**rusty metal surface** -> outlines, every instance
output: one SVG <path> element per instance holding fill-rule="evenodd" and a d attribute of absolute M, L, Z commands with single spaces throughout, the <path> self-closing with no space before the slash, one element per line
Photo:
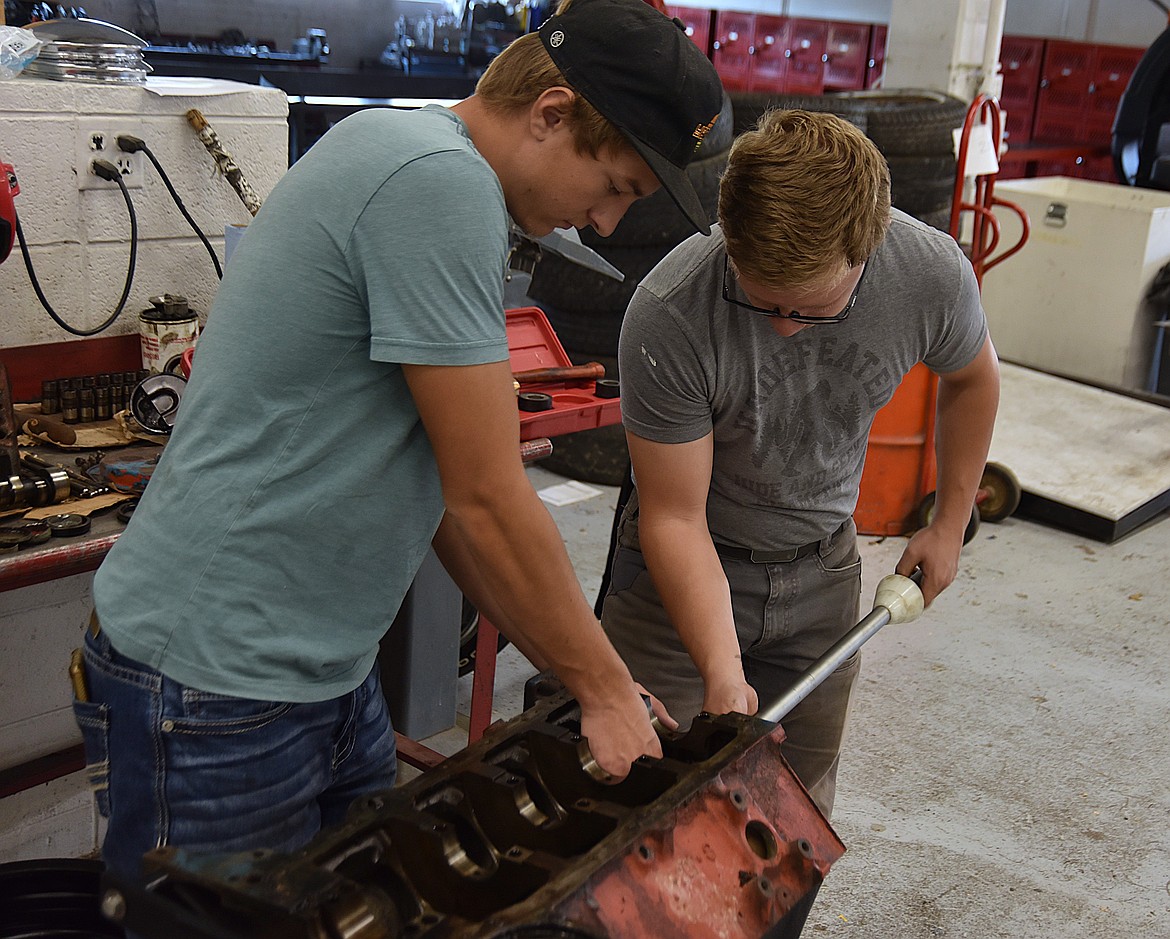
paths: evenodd
<path fill-rule="evenodd" d="M 73 575 L 96 570 L 116 540 L 120 532 L 110 533 L 70 540 L 56 539 L 41 549 L 30 549 L 0 559 L 0 592 L 46 582 Z"/>
<path fill-rule="evenodd" d="M 110 881 L 129 930 L 146 937 L 240 939 L 395 939 L 406 936 L 433 939 L 551 937 L 598 939 L 669 936 L 698 939 L 799 935 L 809 900 L 844 848 L 780 756 L 781 728 L 743 716 L 699 717 L 685 736 L 664 738 L 664 759 L 640 761 L 621 784 L 604 786 L 582 770 L 577 703 L 563 696 L 545 701 L 405 785 L 356 803 L 344 825 L 324 831 L 296 856 L 267 853 L 198 856 L 167 847 L 145 856 L 150 888 Z"/>

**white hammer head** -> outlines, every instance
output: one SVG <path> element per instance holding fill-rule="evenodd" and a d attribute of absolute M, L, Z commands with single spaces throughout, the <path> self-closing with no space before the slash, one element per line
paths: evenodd
<path fill-rule="evenodd" d="M 875 593 L 875 607 L 882 607 L 889 611 L 890 617 L 889 622 L 895 624 L 911 622 L 924 611 L 924 598 L 918 585 L 908 577 L 896 573 L 884 577 L 879 583 Z"/>

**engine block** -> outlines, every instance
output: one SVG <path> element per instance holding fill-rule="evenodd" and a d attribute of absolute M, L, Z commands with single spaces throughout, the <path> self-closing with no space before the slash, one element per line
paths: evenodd
<path fill-rule="evenodd" d="M 739 715 L 699 716 L 684 735 L 663 735 L 664 758 L 639 760 L 623 782 L 605 785 L 581 768 L 588 751 L 580 734 L 579 709 L 574 699 L 562 695 L 545 700 L 412 781 L 355 803 L 343 824 L 323 831 L 302 851 L 288 856 L 265 851 L 226 855 L 196 855 L 168 846 L 146 854 L 146 884 L 108 883 L 103 907 L 136 934 L 164 939 L 627 939 L 646 937 L 785 939 L 798 936 L 818 886 L 845 849 L 780 755 L 781 727 Z"/>

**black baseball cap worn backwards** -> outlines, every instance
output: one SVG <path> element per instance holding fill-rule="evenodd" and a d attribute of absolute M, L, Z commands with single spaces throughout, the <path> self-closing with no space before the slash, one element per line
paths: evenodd
<path fill-rule="evenodd" d="M 675 203 L 699 232 L 711 234 L 706 213 L 685 169 L 722 110 L 723 88 L 712 63 L 686 35 L 682 23 L 659 12 L 643 0 L 573 0 L 568 9 L 549 18 L 538 30 L 545 49 L 568 83 L 623 134 L 656 175 Z"/>

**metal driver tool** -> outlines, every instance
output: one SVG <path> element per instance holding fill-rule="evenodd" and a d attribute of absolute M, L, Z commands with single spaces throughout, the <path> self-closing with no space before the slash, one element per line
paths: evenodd
<path fill-rule="evenodd" d="M 758 713 L 760 719 L 771 722 L 779 722 L 869 639 L 888 623 L 910 623 L 924 611 L 924 600 L 920 587 L 922 572 L 917 570 L 909 577 L 896 574 L 887 575 L 879 583 L 876 591 L 874 608 L 807 670 L 790 690 Z"/>

